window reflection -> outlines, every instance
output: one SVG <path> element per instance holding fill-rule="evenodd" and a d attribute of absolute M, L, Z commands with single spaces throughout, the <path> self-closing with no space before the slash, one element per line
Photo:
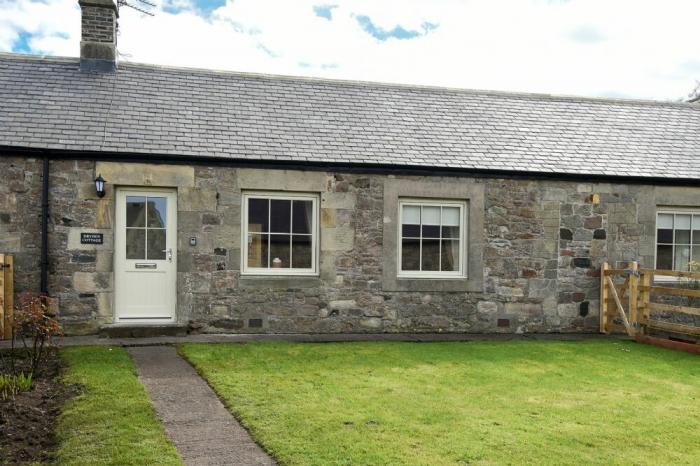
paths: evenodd
<path fill-rule="evenodd" d="M 246 205 L 247 209 L 247 251 L 246 264 L 248 268 L 287 269 L 313 269 L 313 245 L 314 241 L 313 226 L 314 218 L 313 201 L 304 199 L 293 199 L 267 198 L 256 196 L 247 197 Z"/>
<path fill-rule="evenodd" d="M 167 238 L 167 198 L 156 196 L 126 196 L 126 258 L 132 260 L 166 260 Z"/>
<path fill-rule="evenodd" d="M 400 267 L 401 271 L 420 272 L 459 272 L 461 266 L 460 262 L 461 240 L 461 208 L 453 205 L 426 204 L 421 203 L 401 204 L 401 242 Z"/>
<path fill-rule="evenodd" d="M 700 215 L 684 212 L 661 212 L 657 214 L 656 231 L 656 269 L 683 271 L 699 271 L 700 267 Z"/>

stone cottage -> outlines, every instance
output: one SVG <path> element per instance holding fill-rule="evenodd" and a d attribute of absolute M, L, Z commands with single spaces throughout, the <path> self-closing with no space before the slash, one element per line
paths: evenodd
<path fill-rule="evenodd" d="M 700 106 L 680 103 L 564 97 L 327 80 L 116 63 L 116 7 L 112 0 L 80 0 L 83 14 L 80 59 L 0 54 L 0 252 L 15 255 L 15 291 L 46 293 L 58 299 L 60 318 L 69 334 L 94 333 L 105 327 L 162 325 L 212 332 L 578 332 L 598 330 L 600 263 L 639 260 L 643 265 L 683 270 L 700 257 Z"/>

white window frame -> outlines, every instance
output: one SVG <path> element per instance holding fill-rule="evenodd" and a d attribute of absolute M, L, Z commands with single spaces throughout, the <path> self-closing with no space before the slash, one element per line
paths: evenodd
<path fill-rule="evenodd" d="M 675 248 L 676 244 L 675 239 L 675 215 L 696 215 L 700 216 L 700 210 L 691 208 L 667 208 L 657 209 L 655 220 L 654 237 L 654 268 L 658 269 L 657 263 L 658 261 L 658 218 L 660 214 L 665 214 L 674 215 L 673 242 L 671 243 L 661 243 L 665 245 L 674 245 L 673 260 L 675 263 Z M 654 275 L 654 282 L 676 282 L 680 280 L 680 277 L 658 275 Z M 691 218 L 690 241 L 690 256 L 689 260 L 692 260 L 692 251 L 694 246 L 700 247 L 700 245 L 693 245 L 692 240 L 693 225 L 692 224 L 692 216 Z"/>
<path fill-rule="evenodd" d="M 398 207 L 398 213 L 397 268 L 397 278 L 434 279 L 445 279 L 466 278 L 467 244 L 467 203 L 463 201 L 440 199 L 424 199 L 404 198 L 399 200 Z M 459 271 L 402 271 L 403 206 L 459 207 L 460 211 L 459 218 L 460 218 L 459 253 Z M 422 240 L 422 228 L 419 237 Z M 442 255 L 440 250 L 440 261 Z M 422 251 L 420 261 L 422 262 Z M 443 246 L 440 241 L 440 248 Z M 422 250 L 422 241 L 421 242 L 421 252 Z"/>
<path fill-rule="evenodd" d="M 242 199 L 242 225 L 241 230 L 242 234 L 241 245 L 241 274 L 246 275 L 289 276 L 318 276 L 319 248 L 320 242 L 319 219 L 319 195 L 308 193 L 289 193 L 258 191 L 243 192 Z M 248 200 L 252 198 L 264 199 L 299 200 L 312 201 L 311 254 L 312 252 L 311 264 L 311 268 L 299 269 L 301 268 L 272 268 L 248 267 Z M 267 224 L 272 225 L 269 219 Z M 268 217 L 272 213 L 268 212 Z"/>

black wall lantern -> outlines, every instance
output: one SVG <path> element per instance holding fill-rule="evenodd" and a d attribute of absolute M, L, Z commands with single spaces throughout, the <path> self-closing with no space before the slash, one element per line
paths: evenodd
<path fill-rule="evenodd" d="M 95 177 L 95 181 L 96 193 L 99 198 L 101 198 L 105 196 L 105 180 L 101 177 L 100 173 L 96 179 Z"/>

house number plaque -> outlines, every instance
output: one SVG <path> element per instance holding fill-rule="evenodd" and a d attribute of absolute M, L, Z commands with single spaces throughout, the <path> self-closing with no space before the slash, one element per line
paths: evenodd
<path fill-rule="evenodd" d="M 81 244 L 96 244 L 103 245 L 103 233 L 81 233 L 80 240 Z"/>

